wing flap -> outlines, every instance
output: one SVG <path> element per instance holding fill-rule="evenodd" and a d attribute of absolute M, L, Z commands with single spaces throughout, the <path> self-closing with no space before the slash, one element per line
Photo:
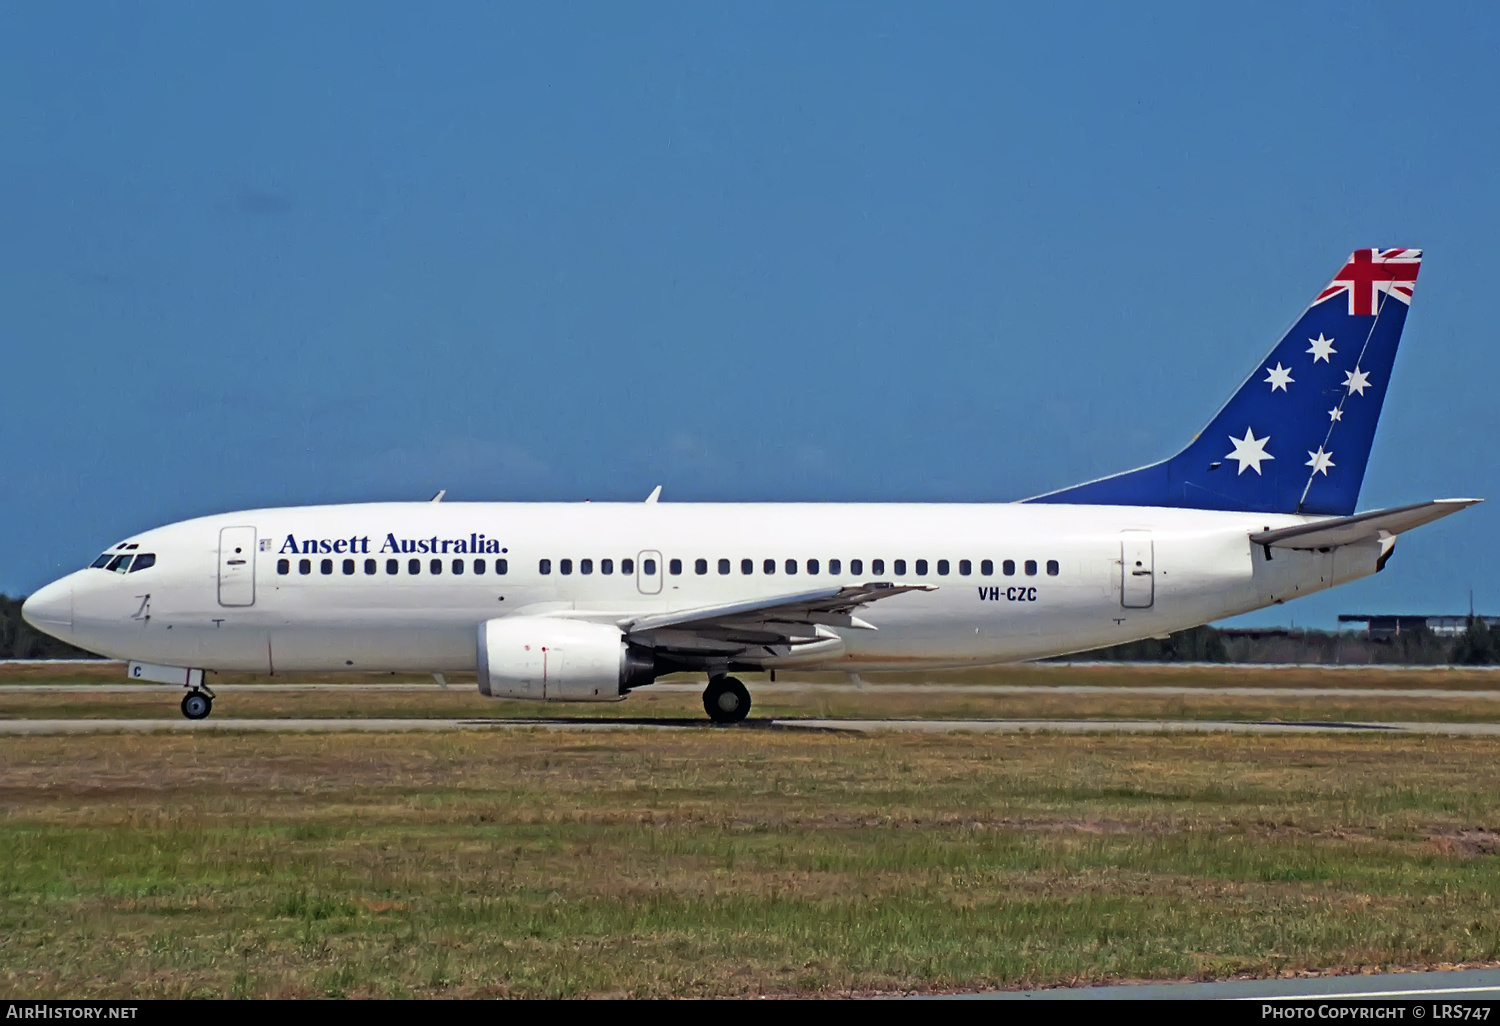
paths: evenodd
<path fill-rule="evenodd" d="M 896 585 L 884 581 L 843 587 L 833 586 L 792 594 L 723 605 L 684 610 L 638 618 L 621 625 L 629 634 L 669 628 L 722 627 L 732 624 L 741 625 L 786 624 L 790 625 L 822 623 L 835 626 L 855 626 L 851 614 L 854 609 L 878 600 L 909 592 L 936 590 L 930 585 Z M 870 625 L 861 621 L 857 626 L 870 630 Z"/>
<path fill-rule="evenodd" d="M 1439 500 L 1336 518 L 1290 527 L 1251 533 L 1250 540 L 1256 545 L 1294 549 L 1324 549 L 1392 536 L 1450 515 L 1482 501 L 1478 499 L 1458 498 Z"/>
<path fill-rule="evenodd" d="M 759 648 L 763 656 L 773 655 L 775 651 L 840 641 L 833 627 L 875 630 L 873 625 L 852 614 L 855 610 L 876 601 L 909 592 L 935 590 L 931 585 L 897 585 L 886 581 L 847 586 L 832 586 L 786 595 L 646 616 L 618 623 L 630 639 L 661 649 L 702 653 L 743 653 Z"/>

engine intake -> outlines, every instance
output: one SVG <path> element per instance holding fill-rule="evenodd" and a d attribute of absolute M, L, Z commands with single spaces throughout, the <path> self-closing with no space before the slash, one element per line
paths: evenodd
<path fill-rule="evenodd" d="M 618 701 L 632 688 L 649 684 L 657 677 L 654 658 L 650 650 L 629 644 L 620 629 L 612 625 L 565 619 L 522 616 L 489 620 L 478 628 L 478 688 L 484 696 L 542 701 Z"/>

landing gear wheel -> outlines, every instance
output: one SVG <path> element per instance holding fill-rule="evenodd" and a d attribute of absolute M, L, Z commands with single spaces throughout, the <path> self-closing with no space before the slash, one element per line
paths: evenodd
<path fill-rule="evenodd" d="M 210 715 L 212 707 L 212 697 L 201 690 L 192 690 L 185 695 L 181 703 L 181 711 L 188 720 L 201 720 L 206 718 Z"/>
<path fill-rule="evenodd" d="M 729 724 L 739 722 L 746 718 L 751 706 L 751 697 L 744 685 L 736 677 L 720 676 L 711 679 L 703 695 L 703 702 L 705 710 L 712 721 L 718 724 Z"/>

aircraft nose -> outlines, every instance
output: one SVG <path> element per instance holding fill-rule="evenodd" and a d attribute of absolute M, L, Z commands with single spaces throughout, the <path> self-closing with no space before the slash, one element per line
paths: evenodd
<path fill-rule="evenodd" d="M 45 586 L 27 598 L 23 604 L 21 612 L 24 620 L 39 630 L 55 636 L 71 633 L 73 628 L 73 589 L 71 580 L 65 578 Z"/>

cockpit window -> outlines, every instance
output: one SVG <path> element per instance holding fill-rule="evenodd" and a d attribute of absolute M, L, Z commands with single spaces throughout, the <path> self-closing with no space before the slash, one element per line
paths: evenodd
<path fill-rule="evenodd" d="M 132 558 L 132 554 L 128 553 L 124 553 L 114 557 L 105 568 L 110 571 L 120 573 L 126 573 Z"/>
<path fill-rule="evenodd" d="M 148 568 L 154 566 L 156 559 L 155 553 L 141 553 L 136 556 L 130 568 L 131 573 L 137 572 Z"/>
<path fill-rule="evenodd" d="M 110 552 L 105 552 L 98 557 L 91 565 L 90 563 L 91 568 L 104 568 L 115 555 Z"/>

